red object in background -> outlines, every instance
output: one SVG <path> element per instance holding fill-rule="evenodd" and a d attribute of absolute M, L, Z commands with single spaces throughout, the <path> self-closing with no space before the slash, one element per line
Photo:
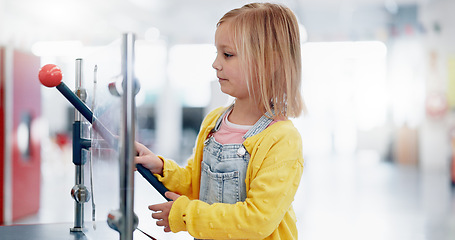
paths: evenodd
<path fill-rule="evenodd" d="M 0 170 L 2 171 L 0 183 L 1 189 L 0 196 L 0 224 L 5 224 L 38 212 L 40 204 L 40 181 L 41 177 L 40 150 L 40 137 L 36 128 L 36 120 L 41 116 L 41 102 L 40 85 L 36 78 L 36 72 L 40 66 L 40 59 L 34 55 L 4 48 L 0 48 L 0 67 L 1 71 L 0 80 L 0 124 L 1 130 L 0 135 L 1 143 Z"/>
<path fill-rule="evenodd" d="M 445 94 L 441 93 L 431 93 L 433 94 L 428 94 L 425 101 L 426 111 L 427 115 L 433 118 L 440 118 L 446 115 L 449 109 L 448 100 Z"/>
<path fill-rule="evenodd" d="M 59 146 L 61 150 L 62 149 L 67 145 L 69 144 L 70 140 L 69 136 L 67 134 L 63 133 L 57 133 L 55 137 L 55 141 L 58 146 Z"/>
<path fill-rule="evenodd" d="M 60 68 L 53 64 L 47 64 L 40 69 L 38 76 L 40 81 L 44 86 L 49 87 L 55 87 L 61 83 L 62 77 L 62 73 Z"/>

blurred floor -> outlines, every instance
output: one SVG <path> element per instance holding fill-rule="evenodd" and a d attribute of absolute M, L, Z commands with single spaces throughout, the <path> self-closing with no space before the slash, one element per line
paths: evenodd
<path fill-rule="evenodd" d="M 455 239 L 455 189 L 451 187 L 447 172 L 430 172 L 424 173 L 415 166 L 405 166 L 379 160 L 374 154 L 367 153 L 346 157 L 339 156 L 329 157 L 307 157 L 301 188 L 296 197 L 295 206 L 299 220 L 300 239 L 320 240 L 325 239 L 383 239 L 392 240 L 396 239 L 443 240 Z"/>
<path fill-rule="evenodd" d="M 358 154 L 354 156 L 306 156 L 304 173 L 300 187 L 295 198 L 294 207 L 298 219 L 299 239 L 315 240 L 332 239 L 362 239 L 412 240 L 455 240 L 455 189 L 450 186 L 448 173 L 442 172 L 423 173 L 415 166 L 404 166 L 393 163 L 381 161 L 373 154 Z M 51 171 L 43 171 L 41 210 L 37 215 L 15 222 L 15 224 L 73 222 L 73 200 L 69 195 L 74 179 L 73 166 L 69 164 L 61 164 L 59 170 Z M 167 234 L 157 227 L 151 218 L 146 206 L 163 201 L 161 196 L 149 187 L 148 183 L 136 174 L 135 197 L 135 211 L 139 218 L 139 227 L 159 239 L 192 239 L 187 233 Z M 97 205 L 96 221 L 104 221 L 108 211 L 117 206 L 117 181 L 108 178 L 117 172 L 113 162 L 105 163 L 94 164 L 95 201 Z M 86 219 L 89 224 L 91 220 L 91 204 L 87 203 Z M 136 231 L 135 239 L 147 239 Z"/>

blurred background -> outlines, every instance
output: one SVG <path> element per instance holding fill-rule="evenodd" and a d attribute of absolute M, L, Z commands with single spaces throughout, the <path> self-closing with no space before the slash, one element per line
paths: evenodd
<path fill-rule="evenodd" d="M 297 216 L 300 239 L 403 239 L 442 240 L 455 238 L 455 44 L 455 0 L 284 0 L 275 2 L 285 4 L 293 10 L 301 24 L 303 84 L 302 91 L 309 114 L 292 120 L 302 135 L 305 168 L 294 206 Z M 88 97 L 86 103 L 114 129 L 118 124 L 118 100 L 106 93 L 107 83 L 117 80 L 120 73 L 120 44 L 122 33 L 131 32 L 136 35 L 135 72 L 142 88 L 137 96 L 137 139 L 155 152 L 184 165 L 191 153 L 200 123 L 207 112 L 218 106 L 227 105 L 233 100 L 220 92 L 215 73 L 211 66 L 217 52 L 213 44 L 216 21 L 226 12 L 251 1 L 194 0 L 190 1 L 168 0 L 102 0 L 96 1 L 78 0 L 0 0 L 0 128 L 0 172 L 0 225 L 57 223 L 73 221 L 73 200 L 69 193 L 74 184 L 74 170 L 71 139 L 74 110 L 58 91 L 40 85 L 37 77 L 40 67 L 48 63 L 58 64 L 64 74 L 63 81 L 72 89 L 75 85 L 75 59 L 83 59 L 83 78 Z M 105 221 L 107 213 L 118 204 L 118 164 L 107 152 L 98 151 L 90 157 L 93 161 L 92 178 L 97 209 L 96 221 Z M 136 175 L 135 208 L 140 220 L 139 226 L 163 239 L 193 239 L 187 234 L 164 234 L 151 219 L 147 206 L 164 200 L 140 177 Z M 86 221 L 91 220 L 91 205 L 87 203 Z"/>

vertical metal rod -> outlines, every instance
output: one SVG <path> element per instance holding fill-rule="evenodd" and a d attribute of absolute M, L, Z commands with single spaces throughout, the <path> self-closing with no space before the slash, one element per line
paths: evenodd
<path fill-rule="evenodd" d="M 73 231 L 82 231 L 82 230 L 84 226 L 84 202 L 81 202 L 75 201 L 74 216 L 74 226 L 72 230 Z M 84 173 L 83 169 L 83 165 L 75 165 L 75 175 L 76 185 L 83 185 Z"/>
<path fill-rule="evenodd" d="M 76 58 L 75 75 L 75 87 L 76 95 L 78 95 L 79 99 L 81 97 L 80 94 L 77 94 L 81 89 L 82 87 L 82 59 L 78 58 L 77 60 Z M 81 115 L 77 109 L 75 109 L 75 121 L 80 121 L 81 119 Z"/>
<path fill-rule="evenodd" d="M 72 228 L 72 231 L 81 231 L 84 226 L 84 202 L 80 202 L 75 200 L 74 217 L 74 228 Z M 75 86 L 76 92 L 81 90 L 82 86 L 82 59 L 76 59 L 76 69 Z M 83 164 L 75 164 L 75 186 L 82 186 L 84 183 L 84 173 Z M 82 117 L 78 110 L 75 108 L 75 122 L 80 122 Z M 75 156 L 82 157 L 81 153 L 73 153 L 73 159 Z M 73 134 L 78 134 L 80 137 L 81 133 L 80 131 L 78 132 L 73 132 Z M 74 149 L 73 147 L 73 151 L 80 151 L 80 149 Z M 80 159 L 75 161 L 83 162 Z M 76 94 L 80 97 L 80 94 Z"/>
<path fill-rule="evenodd" d="M 120 226 L 120 240 L 132 240 L 135 226 L 134 201 L 134 164 L 133 160 L 135 153 L 134 143 L 135 137 L 135 126 L 134 122 L 135 118 L 134 82 L 134 48 L 135 36 L 131 33 L 127 33 L 123 35 L 122 48 L 122 69 L 123 81 L 122 85 L 123 89 L 122 102 L 122 126 L 120 138 L 122 142 L 121 146 L 120 167 L 120 211 L 124 217 L 123 226 Z"/>

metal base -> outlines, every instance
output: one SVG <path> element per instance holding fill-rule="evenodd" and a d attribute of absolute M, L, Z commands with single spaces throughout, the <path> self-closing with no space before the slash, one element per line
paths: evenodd
<path fill-rule="evenodd" d="M 86 227 L 81 231 L 69 231 L 73 227 L 73 223 L 40 224 L 32 225 L 22 225 L 4 226 L 0 226 L 0 240 L 28 240 L 32 239 L 37 240 L 87 240 L 91 239 L 96 240 L 112 240 L 119 239 L 119 233 L 109 228 L 106 221 L 101 221 L 96 223 L 96 230 L 93 229 L 92 222 L 86 222 Z"/>
<path fill-rule="evenodd" d="M 69 231 L 74 232 L 83 232 L 84 228 L 74 227 L 69 229 L 71 230 Z"/>

